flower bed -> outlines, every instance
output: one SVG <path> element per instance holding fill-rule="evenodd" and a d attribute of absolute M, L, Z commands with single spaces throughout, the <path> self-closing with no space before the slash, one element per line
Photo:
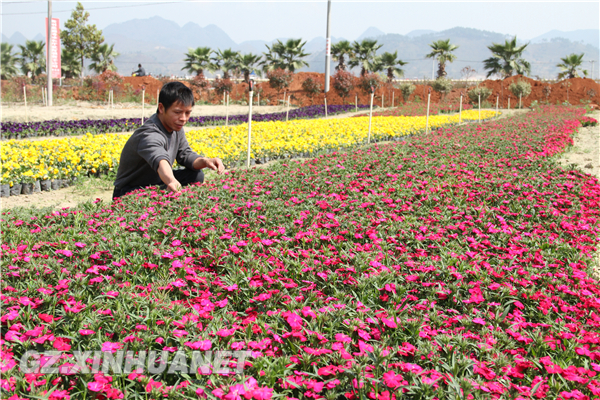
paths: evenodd
<path fill-rule="evenodd" d="M 0 168 L 1 183 L 5 192 L 16 184 L 50 180 L 68 181 L 81 175 L 104 173 L 117 168 L 121 151 L 129 136 L 116 134 L 94 135 L 89 134 L 82 138 L 54 139 L 35 141 L 7 141 L 0 150 L 0 157 L 2 161 Z M 366 141 L 368 132 L 368 118 L 350 119 L 345 118 L 326 120 L 301 120 L 286 122 L 253 122 L 252 158 L 264 163 L 269 158 L 308 156 L 319 152 L 351 147 Z M 231 127 L 219 127 L 211 130 L 191 131 L 186 134 L 191 147 L 200 154 L 210 157 L 219 157 L 229 166 L 234 166 L 245 161 L 247 141 L 247 123 Z M 422 131 L 425 126 L 425 117 L 384 118 L 373 118 L 372 141 L 395 139 Z M 430 126 L 435 128 L 458 122 L 458 117 L 439 116 L 430 118 Z M 465 114 L 465 119 L 477 120 L 477 113 L 471 115 Z M 484 113 L 482 117 L 489 118 L 494 114 Z"/>
<path fill-rule="evenodd" d="M 119 132 L 132 132 L 141 125 L 141 118 L 124 118 L 122 119 L 85 120 L 71 120 L 67 121 L 55 120 L 25 123 L 15 122 L 0 122 L 0 138 L 5 139 L 46 136 L 61 136 L 80 135 L 88 133 L 97 134 Z M 290 110 L 287 118 L 292 119 L 306 119 L 324 117 L 326 108 L 322 105 L 314 105 Z M 189 118 L 188 126 L 199 126 L 197 127 L 225 125 L 226 116 L 201 116 Z M 286 112 L 278 112 L 279 113 L 257 114 L 253 115 L 253 121 L 259 122 L 266 121 L 286 121 Z M 332 115 L 354 111 L 356 107 L 352 105 L 332 105 L 327 107 L 328 115 Z M 248 122 L 248 114 L 229 116 L 229 124 L 234 125 Z M 369 108 L 369 105 L 358 105 L 359 109 Z"/>
<path fill-rule="evenodd" d="M 426 103 L 417 103 L 413 102 L 411 103 L 405 103 L 400 106 L 378 112 L 374 112 L 372 116 L 423 116 L 427 114 L 427 107 Z M 455 103 L 445 103 L 447 104 L 434 103 L 430 104 L 430 108 L 429 115 L 435 115 L 445 113 L 452 113 L 459 112 L 460 108 L 460 104 L 457 102 Z M 473 109 L 472 105 L 463 102 L 462 109 L 464 111 Z"/>
<path fill-rule="evenodd" d="M 239 170 L 176 195 L 149 190 L 135 192 L 110 205 L 88 203 L 83 209 L 52 212 L 5 212 L 2 217 L 2 380 L 3 398 L 122 398 L 288 398 L 510 398 L 587 399 L 600 397 L 598 342 L 600 338 L 600 285 L 590 276 L 591 254 L 596 250 L 600 231 L 600 184 L 588 175 L 559 168 L 551 159 L 569 144 L 583 110 L 550 107 L 520 117 L 476 126 L 450 127 L 408 141 L 281 164 L 271 169 Z M 81 358 L 87 371 L 72 375 L 75 351 L 96 351 L 115 366 L 118 350 L 160 352 L 170 360 L 188 361 L 173 371 L 114 373 L 111 369 L 93 374 L 93 352 Z M 241 375 L 233 375 L 237 357 L 225 357 L 232 372 L 190 368 L 193 352 L 209 358 L 217 351 L 250 351 Z M 32 373 L 19 372 L 18 362 L 28 349 L 60 351 L 59 371 L 38 375 L 35 360 L 29 360 Z"/>

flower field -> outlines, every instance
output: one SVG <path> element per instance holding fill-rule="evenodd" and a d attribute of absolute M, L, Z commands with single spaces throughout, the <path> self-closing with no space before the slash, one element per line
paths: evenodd
<path fill-rule="evenodd" d="M 57 120 L 24 123 L 20 122 L 0 122 L 0 139 L 11 139 L 31 137 L 62 136 L 80 135 L 89 133 L 96 134 L 123 132 L 131 132 L 141 126 L 141 118 L 122 118 L 120 119 L 110 119 L 94 120 L 88 119 L 63 121 Z M 323 117 L 325 113 L 325 106 L 314 105 L 290 110 L 289 113 L 283 112 L 253 115 L 253 121 L 259 122 L 266 121 L 283 121 L 287 119 L 307 119 Z M 230 125 L 234 125 L 248 122 L 248 114 L 243 115 L 219 116 L 207 116 L 191 117 L 188 122 L 188 126 L 196 126 L 200 127 L 225 125 L 227 118 Z M 354 111 L 355 108 L 364 109 L 370 106 L 361 104 L 356 107 L 352 105 L 331 105 L 327 107 L 328 115 L 332 115 Z"/>
<path fill-rule="evenodd" d="M 94 399 L 199 398 L 240 399 L 300 398 L 401 399 L 591 399 L 600 397 L 600 286 L 590 267 L 600 238 L 600 185 L 597 179 L 577 171 L 560 169 L 553 159 L 570 144 L 586 110 L 562 107 L 545 107 L 519 117 L 463 126 L 445 126 L 428 135 L 416 135 L 397 142 L 320 156 L 306 161 L 287 160 L 267 169 L 236 170 L 174 195 L 150 189 L 132 193 L 111 204 L 87 203 L 76 210 L 4 212 L 0 223 L 3 234 L 1 296 L 2 398 Z M 218 351 L 250 351 L 252 356 L 244 360 L 243 374 L 180 365 L 174 373 L 92 371 L 97 351 L 116 354 L 120 349 L 133 352 L 159 351 L 163 360 Z M 59 351 L 58 373 L 19 372 L 18 362 L 29 350 Z M 78 374 L 72 354 L 75 350 L 88 352 Z M 230 356 L 225 364 L 234 369 L 239 359 Z"/>
<path fill-rule="evenodd" d="M 418 103 L 412 102 L 403 104 L 401 106 L 386 110 L 373 113 L 373 116 L 422 116 L 427 114 L 427 107 L 426 103 Z M 458 113 L 460 109 L 459 102 L 455 103 L 449 103 L 445 104 L 435 103 L 430 104 L 430 115 L 433 115 L 445 113 Z M 462 111 L 472 110 L 473 106 L 465 102 L 462 105 Z"/>
<path fill-rule="evenodd" d="M 19 141 L 11 140 L 4 143 L 0 150 L 0 164 L 1 183 L 12 186 L 14 183 L 53 179 L 68 179 L 84 175 L 106 172 L 117 167 L 121 151 L 129 135 L 107 134 L 89 135 L 79 138 L 52 139 L 36 141 Z M 352 119 L 310 120 L 300 120 L 285 122 L 257 122 L 252 124 L 253 139 L 252 156 L 257 159 L 276 158 L 287 156 L 309 155 L 328 150 L 337 150 L 365 142 L 368 134 L 368 117 Z M 186 134 L 191 147 L 200 154 L 210 157 L 220 157 L 226 164 L 231 166 L 245 159 L 247 142 L 247 123 L 231 127 L 219 127 L 208 130 L 193 131 Z M 373 140 L 388 140 L 424 131 L 426 122 L 424 117 L 410 117 L 388 118 L 373 118 Z M 458 122 L 458 116 L 430 116 L 430 126 L 435 128 Z M 462 119 L 478 120 L 478 113 L 465 114 Z M 496 114 L 488 112 L 482 114 L 482 118 L 491 118 Z"/>

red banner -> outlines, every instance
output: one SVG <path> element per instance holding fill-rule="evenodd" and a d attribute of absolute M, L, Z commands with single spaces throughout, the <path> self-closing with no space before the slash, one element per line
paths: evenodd
<path fill-rule="evenodd" d="M 61 55 L 60 36 L 59 19 L 55 18 L 52 18 L 52 28 L 50 41 L 48 38 L 48 19 L 46 16 L 45 20 L 46 44 L 50 43 L 50 46 L 46 46 L 47 52 L 49 48 L 51 52 L 52 63 L 51 67 L 52 73 L 52 78 L 61 78 Z"/>

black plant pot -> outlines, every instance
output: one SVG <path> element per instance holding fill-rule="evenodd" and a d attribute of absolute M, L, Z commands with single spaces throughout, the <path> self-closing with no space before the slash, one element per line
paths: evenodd
<path fill-rule="evenodd" d="M 60 188 L 62 184 L 62 180 L 60 179 L 55 179 L 51 180 L 51 188 L 52 190 L 56 190 L 60 189 Z"/>
<path fill-rule="evenodd" d="M 32 194 L 33 192 L 33 183 L 22 183 L 22 189 L 21 194 L 28 195 Z"/>
<path fill-rule="evenodd" d="M 10 185 L 8 184 L 2 184 L 4 185 L 0 185 L 0 197 L 9 197 L 10 195 Z"/>
<path fill-rule="evenodd" d="M 51 189 L 51 181 L 49 180 L 42 180 L 40 183 L 40 189 L 43 191 L 50 191 Z"/>
<path fill-rule="evenodd" d="M 13 187 L 10 188 L 10 196 L 17 196 L 21 194 L 21 192 L 22 188 L 20 183 L 16 184 L 14 184 Z"/>

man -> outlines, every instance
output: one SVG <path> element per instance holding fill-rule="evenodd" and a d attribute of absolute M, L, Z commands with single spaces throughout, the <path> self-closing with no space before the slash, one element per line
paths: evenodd
<path fill-rule="evenodd" d="M 131 75 L 136 76 L 146 76 L 146 74 L 145 69 L 140 65 L 142 64 L 138 64 L 138 70 L 137 70 Z"/>
<path fill-rule="evenodd" d="M 181 82 L 170 82 L 163 86 L 160 92 L 157 113 L 151 116 L 141 127 L 136 130 L 126 143 L 121 153 L 120 162 L 114 186 L 113 199 L 117 198 L 137 189 L 164 184 L 169 191 L 179 192 L 183 186 L 198 182 L 202 183 L 204 179 L 203 168 L 209 168 L 221 174 L 225 168 L 220 158 L 211 158 L 201 157 L 191 149 L 187 141 L 183 128 L 190 116 L 194 103 L 193 92 Z M 172 166 L 175 160 L 186 169 L 173 171 Z"/>

